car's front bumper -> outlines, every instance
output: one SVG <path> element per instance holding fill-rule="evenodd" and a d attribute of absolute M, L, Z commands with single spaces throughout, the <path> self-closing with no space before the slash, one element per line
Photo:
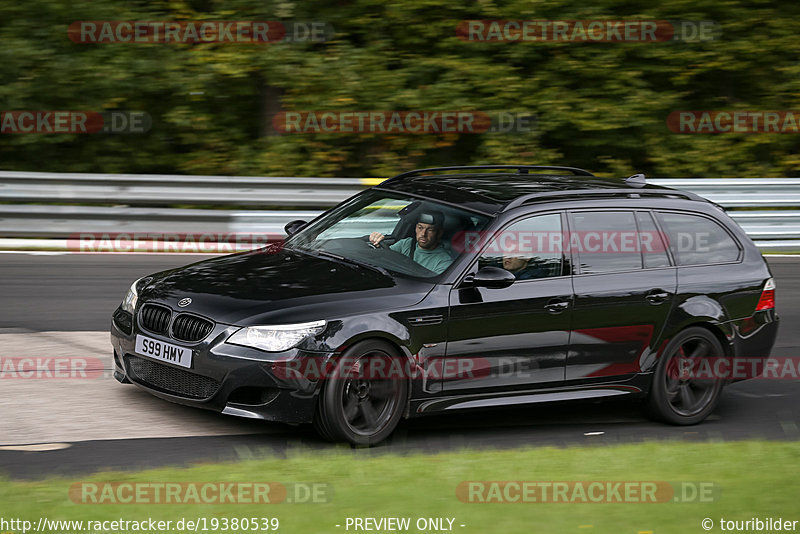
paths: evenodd
<path fill-rule="evenodd" d="M 223 342 L 238 328 L 218 323 L 212 332 L 201 342 L 192 344 L 179 343 L 172 339 L 147 332 L 137 332 L 136 326 L 129 336 L 111 320 L 111 341 L 114 352 L 114 378 L 123 383 L 130 382 L 158 397 L 176 403 L 238 416 L 292 424 L 311 423 L 314 414 L 319 382 L 275 372 L 276 368 L 290 361 L 312 358 L 325 361 L 335 353 L 319 353 L 293 349 L 282 353 L 270 354 Z M 173 344 L 190 347 L 193 351 L 191 369 L 134 354 L 136 333 Z"/>

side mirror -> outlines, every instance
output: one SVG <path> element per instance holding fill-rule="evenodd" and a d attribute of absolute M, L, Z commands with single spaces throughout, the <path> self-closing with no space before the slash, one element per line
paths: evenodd
<path fill-rule="evenodd" d="M 471 283 L 476 287 L 484 287 L 490 289 L 500 289 L 508 287 L 513 284 L 516 278 L 511 272 L 501 268 L 491 266 L 487 266 L 480 269 L 472 278 Z"/>
<path fill-rule="evenodd" d="M 293 220 L 288 223 L 283 227 L 287 235 L 290 236 L 295 233 L 302 229 L 303 227 L 307 225 L 307 222 L 303 220 Z"/>

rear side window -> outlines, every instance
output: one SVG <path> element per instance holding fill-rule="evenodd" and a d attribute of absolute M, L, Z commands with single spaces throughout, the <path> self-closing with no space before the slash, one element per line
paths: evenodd
<path fill-rule="evenodd" d="M 642 261 L 635 218 L 633 211 L 597 211 L 595 212 L 570 212 L 570 227 L 569 246 L 577 260 L 580 274 L 602 273 L 642 269 Z"/>
<path fill-rule="evenodd" d="M 669 242 L 669 246 L 678 265 L 695 265 L 732 262 L 737 260 L 740 255 L 740 247 L 725 229 L 718 223 L 708 218 L 696 215 L 665 212 L 658 212 L 657 216 Z"/>

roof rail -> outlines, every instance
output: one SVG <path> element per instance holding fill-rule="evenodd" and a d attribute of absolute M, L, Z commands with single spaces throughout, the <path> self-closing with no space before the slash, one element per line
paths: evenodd
<path fill-rule="evenodd" d="M 552 191 L 537 193 L 533 193 L 522 196 L 512 201 L 502 208 L 502 212 L 527 204 L 537 201 L 547 201 L 552 199 L 567 198 L 578 196 L 598 196 L 639 198 L 643 196 L 668 197 L 675 197 L 689 200 L 702 201 L 707 201 L 703 197 L 691 192 L 668 189 L 650 189 L 627 188 L 623 189 L 606 189 L 584 190 Z"/>
<path fill-rule="evenodd" d="M 412 170 L 392 177 L 383 182 L 384 184 L 389 182 L 396 181 L 413 176 L 421 175 L 425 173 L 437 171 L 461 171 L 502 169 L 507 170 L 513 169 L 519 171 L 520 174 L 528 174 L 528 170 L 549 170 L 566 171 L 578 176 L 584 176 L 593 177 L 594 175 L 590 172 L 581 168 L 562 166 L 532 165 L 474 165 L 472 166 L 459 166 L 437 167 Z"/>

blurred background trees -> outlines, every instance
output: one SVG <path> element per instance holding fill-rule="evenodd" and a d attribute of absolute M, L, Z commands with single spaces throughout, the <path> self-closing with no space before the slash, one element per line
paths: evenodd
<path fill-rule="evenodd" d="M 395 4 L 376 0 L 275 2 L 259 0 L 132 1 L 78 0 L 68 3 L 52 0 L 0 1 L 0 110 L 135 110 L 148 112 L 154 122 L 149 133 L 126 135 L 0 135 L 0 169 L 44 171 L 309 176 L 385 176 L 411 168 L 443 164 L 528 163 L 576 165 L 604 174 L 626 175 L 638 170 L 652 176 L 796 176 L 800 167 L 800 134 L 676 135 L 666 127 L 666 117 L 674 110 L 800 110 L 800 2 L 666 0 L 655 5 L 646 0 L 477 1 L 411 0 Z M 334 27 L 333 39 L 320 43 L 234 44 L 78 44 L 68 39 L 67 26 L 78 20 L 323 20 Z M 289 110 L 464 110 L 529 112 L 538 118 L 531 131 L 514 133 L 397 135 L 365 134 L 279 134 L 271 127 L 274 113 Z M 651 19 L 716 21 L 722 31 L 718 39 L 704 42 L 628 43 L 465 42 L 455 35 L 458 22 L 465 19 Z"/>

